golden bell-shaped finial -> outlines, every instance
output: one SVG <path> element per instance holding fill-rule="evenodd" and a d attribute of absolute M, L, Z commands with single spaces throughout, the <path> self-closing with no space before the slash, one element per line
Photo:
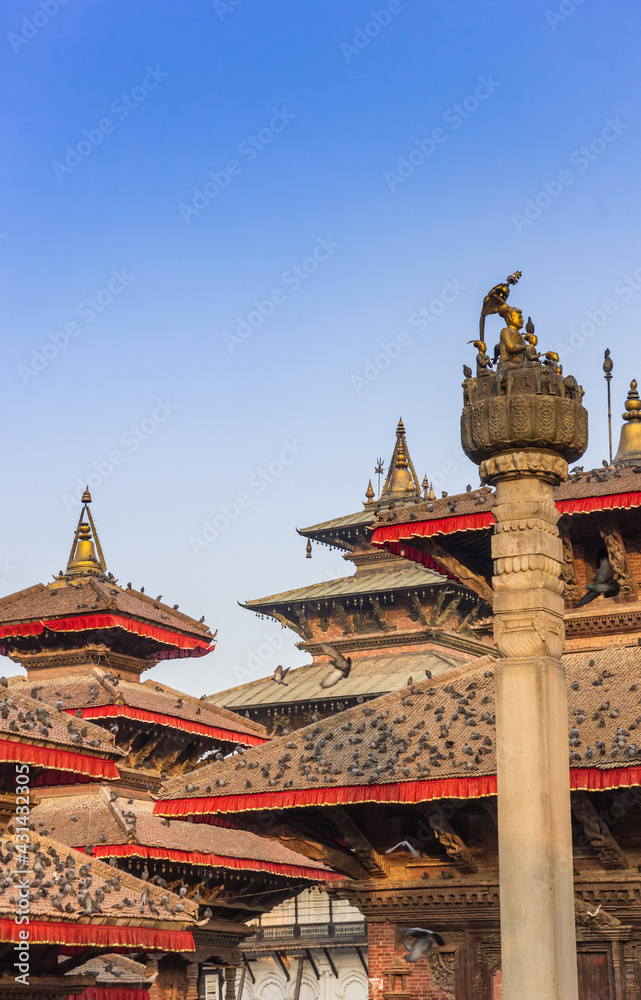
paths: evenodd
<path fill-rule="evenodd" d="M 88 504 L 92 502 L 92 498 L 88 486 L 87 486 L 82 496 L 81 502 L 84 504 Z"/>
<path fill-rule="evenodd" d="M 433 488 L 433 484 L 434 483 L 430 482 L 429 491 L 427 498 L 430 502 L 436 500 L 436 497 Z"/>
<path fill-rule="evenodd" d="M 622 428 L 618 450 L 613 463 L 619 465 L 635 463 L 641 463 L 641 399 L 637 390 L 638 385 L 637 381 L 633 379 L 630 384 L 630 388 L 625 403 L 626 412 L 622 415 L 625 422 Z"/>
<path fill-rule="evenodd" d="M 67 569 L 67 574 L 74 575 L 84 574 L 88 571 L 100 571 L 101 567 L 96 554 L 93 540 L 89 524 L 84 522 L 79 525 L 76 544 Z"/>
<path fill-rule="evenodd" d="M 424 499 L 427 499 L 427 496 L 429 488 L 429 482 L 425 473 L 421 486 L 421 488 L 423 495 Z"/>
<path fill-rule="evenodd" d="M 372 504 L 375 497 L 375 493 L 372 486 L 372 482 L 370 477 L 369 481 L 365 496 L 366 496 L 366 506 Z"/>

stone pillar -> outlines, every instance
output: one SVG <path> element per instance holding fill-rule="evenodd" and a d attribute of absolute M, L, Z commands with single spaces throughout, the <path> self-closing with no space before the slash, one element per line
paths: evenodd
<path fill-rule="evenodd" d="M 492 541 L 495 638 L 501 658 L 495 666 L 502 978 L 503 1000 L 577 1000 L 577 980 L 569 775 L 566 680 L 560 657 L 564 648 L 563 549 L 557 526 L 558 516 L 553 498 L 553 486 L 567 477 L 567 462 L 578 459 L 587 445 L 587 414 L 581 405 L 582 390 L 568 391 L 568 380 L 536 363 L 521 367 L 505 367 L 494 376 L 477 377 L 473 391 L 467 392 L 462 418 L 462 443 L 467 456 L 478 463 L 482 481 L 496 486 L 495 525 Z"/>

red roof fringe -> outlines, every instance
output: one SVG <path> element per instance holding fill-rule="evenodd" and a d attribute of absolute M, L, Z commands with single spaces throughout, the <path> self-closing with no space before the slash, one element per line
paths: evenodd
<path fill-rule="evenodd" d="M 120 717 L 142 721 L 156 723 L 184 731 L 216 738 L 230 742 L 238 742 L 247 746 L 259 746 L 269 741 L 267 737 L 262 737 L 206 725 L 201 723 L 197 723 L 177 717 L 149 711 L 126 705 L 107 705 L 82 708 L 82 719 L 94 719 Z M 76 709 L 68 709 L 66 714 L 75 715 Z"/>
<path fill-rule="evenodd" d="M 337 877 L 334 873 L 311 867 L 286 864 L 257 859 L 247 859 L 201 853 L 202 852 L 154 848 L 136 844 L 127 844 L 123 845 L 93 845 L 93 853 L 94 857 L 127 857 L 132 856 L 155 859 L 170 860 L 196 865 L 263 871 L 293 877 L 302 877 L 321 881 L 330 880 Z"/>
<path fill-rule="evenodd" d="M 154 814 L 166 816 L 206 816 L 211 813 L 230 812 L 241 812 L 368 802 L 391 803 L 409 803 L 442 799 L 473 799 L 497 795 L 497 780 L 495 775 L 399 782 L 379 785 L 338 786 L 237 795 L 222 795 L 218 797 L 158 800 L 155 805 Z M 572 790 L 602 791 L 641 785 L 641 766 L 603 770 L 596 768 L 574 769 L 570 770 L 570 786 Z"/>
<path fill-rule="evenodd" d="M 168 952 L 177 952 L 196 951 L 191 932 L 160 929 L 144 926 L 131 926 L 107 924 L 30 920 L 28 927 L 30 944 L 69 945 L 87 947 L 157 950 Z M 20 928 L 13 918 L 1 918 L 0 923 L 0 941 L 10 943 L 18 942 Z"/>
<path fill-rule="evenodd" d="M 150 995 L 147 989 L 108 987 L 102 988 L 98 987 L 92 987 L 78 994 L 69 995 L 69 1000 L 150 1000 Z"/>
<path fill-rule="evenodd" d="M 209 648 L 210 641 L 187 636 L 128 618 L 122 615 L 97 614 L 93 615 L 81 615 L 76 617 L 42 620 L 38 622 L 17 623 L 0 627 L 0 637 L 35 635 L 41 634 L 45 629 L 58 632 L 71 632 L 118 627 L 131 633 L 153 638 L 162 643 L 175 646 L 181 649 L 194 649 L 205 650 Z"/>
<path fill-rule="evenodd" d="M 21 742 L 16 742 L 0 739 L 0 761 L 7 762 L 25 763 L 58 771 L 67 771 L 90 776 L 97 779 L 119 779 L 119 771 L 113 762 L 105 759 L 74 752 L 54 749 Z"/>
<path fill-rule="evenodd" d="M 399 542 L 388 542 L 385 545 L 386 549 L 391 553 L 399 555 L 411 561 L 421 564 L 458 584 L 462 586 L 466 586 L 464 582 L 458 577 L 451 573 L 442 566 L 428 553 L 415 548 L 410 545 L 405 541 Z"/>
<path fill-rule="evenodd" d="M 494 515 L 489 511 L 451 517 L 381 526 L 375 529 L 370 543 L 382 547 L 391 542 L 396 542 L 414 537 L 428 537 L 439 534 L 449 534 L 460 531 L 470 531 L 486 529 L 494 523 Z M 625 509 L 641 506 L 641 492 L 555 501 L 558 512 L 566 514 L 586 513 L 620 508 Z"/>

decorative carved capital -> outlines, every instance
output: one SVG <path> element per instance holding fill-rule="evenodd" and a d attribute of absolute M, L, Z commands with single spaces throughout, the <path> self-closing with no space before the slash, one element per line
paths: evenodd
<path fill-rule="evenodd" d="M 588 416 L 580 401 L 580 394 L 566 391 L 565 380 L 539 367 L 502 373 L 492 380 L 465 380 L 475 385 L 468 384 L 461 421 L 461 435 L 464 451 L 471 460 L 479 464 L 500 453 L 521 449 L 548 451 L 570 462 L 578 459 L 586 449 L 588 437 Z"/>
<path fill-rule="evenodd" d="M 479 472 L 481 480 L 486 483 L 493 483 L 500 479 L 509 478 L 515 478 L 521 475 L 533 475 L 553 483 L 556 485 L 567 478 L 568 464 L 566 458 L 548 451 L 525 450 L 523 451 L 505 451 L 484 460 L 480 463 Z"/>
<path fill-rule="evenodd" d="M 538 609 L 534 612 L 526 610 L 507 612 L 494 617 L 494 638 L 501 655 L 505 657 L 514 657 L 545 656 L 560 657 L 563 653 L 565 637 L 562 617 L 546 610 Z"/>

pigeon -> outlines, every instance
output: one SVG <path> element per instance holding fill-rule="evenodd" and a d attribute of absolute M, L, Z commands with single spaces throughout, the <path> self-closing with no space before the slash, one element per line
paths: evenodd
<path fill-rule="evenodd" d="M 408 953 L 404 957 L 406 962 L 413 963 L 418 962 L 423 956 L 429 952 L 435 943 L 442 947 L 445 943 L 443 939 L 437 932 L 418 927 L 410 928 L 404 932 L 404 937 L 414 939 L 411 945 L 404 941 L 404 945 Z"/>
<path fill-rule="evenodd" d="M 270 679 L 280 685 L 288 686 L 288 683 L 284 679 L 288 672 L 290 668 L 284 668 L 279 664 L 276 668 L 273 675 Z"/>
<path fill-rule="evenodd" d="M 578 602 L 573 608 L 576 609 L 586 605 L 597 598 L 601 594 L 607 598 L 614 598 L 619 592 L 620 587 L 614 576 L 614 572 L 605 550 L 601 550 L 597 557 L 599 564 L 593 584 L 586 584 L 585 588 L 587 592 Z"/>
<path fill-rule="evenodd" d="M 345 657 L 330 645 L 322 642 L 320 645 L 323 652 L 329 657 L 334 669 L 322 680 L 320 686 L 324 689 L 332 687 L 341 680 L 348 678 L 351 668 L 352 662 L 350 657 Z"/>
<path fill-rule="evenodd" d="M 420 859 L 420 854 L 412 844 L 405 840 L 384 851 L 385 854 L 390 854 L 396 851 L 401 848 L 406 848 L 414 859 Z"/>
<path fill-rule="evenodd" d="M 472 369 L 468 366 L 464 364 L 463 367 L 463 371 L 465 378 L 471 378 L 472 376 Z"/>

